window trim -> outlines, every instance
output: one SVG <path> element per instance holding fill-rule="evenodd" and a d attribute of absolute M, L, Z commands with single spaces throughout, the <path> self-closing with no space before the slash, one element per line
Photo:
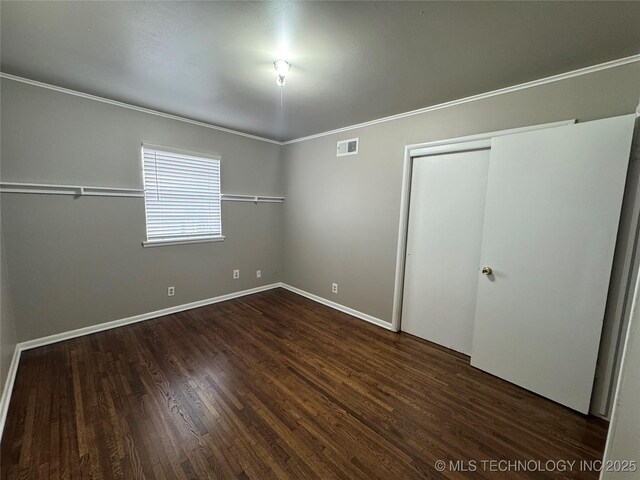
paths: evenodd
<path fill-rule="evenodd" d="M 178 245 L 203 243 L 220 242 L 225 240 L 225 236 L 212 236 L 208 237 L 204 237 L 188 239 L 188 238 L 177 240 L 172 240 L 168 239 L 162 240 L 147 240 L 142 242 L 142 246 L 146 248 L 162 246 Z"/>
<path fill-rule="evenodd" d="M 200 157 L 218 161 L 220 166 L 220 189 L 222 181 L 222 159 L 220 155 L 200 152 L 196 151 L 163 146 L 161 145 L 143 142 L 140 147 L 141 172 L 143 189 L 143 198 L 144 196 L 144 177 L 145 173 L 144 166 L 144 148 L 149 149 L 163 151 L 170 153 Z M 192 244 L 217 242 L 221 242 L 225 240 L 225 236 L 221 234 L 218 236 L 210 235 L 212 236 L 186 237 L 173 239 L 169 238 L 149 240 L 148 238 L 141 242 L 144 248 L 164 246 Z M 147 228 L 147 206 L 145 197 L 145 233 Z M 221 228 L 222 226 L 222 211 L 221 213 Z"/>

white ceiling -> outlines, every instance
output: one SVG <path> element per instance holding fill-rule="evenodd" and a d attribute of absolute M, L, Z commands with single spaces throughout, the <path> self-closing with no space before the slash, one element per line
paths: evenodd
<path fill-rule="evenodd" d="M 1 71 L 278 140 L 288 140 L 452 100 L 640 53 L 640 2 L 212 2 L 51 2 L 1 1 Z M 287 79 L 282 109 L 272 62 L 282 56 L 294 65 Z"/>

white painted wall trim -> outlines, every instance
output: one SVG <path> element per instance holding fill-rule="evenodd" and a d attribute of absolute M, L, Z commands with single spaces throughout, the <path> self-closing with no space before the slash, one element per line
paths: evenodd
<path fill-rule="evenodd" d="M 228 133 L 256 140 L 274 144 L 281 145 L 282 142 L 242 132 L 189 118 L 171 114 L 118 101 L 107 98 L 89 94 L 82 92 L 53 85 L 22 77 L 2 72 L 0 72 L 0 78 L 4 78 L 10 80 L 59 92 L 112 105 L 148 114 L 170 119 L 187 123 Z"/>
<path fill-rule="evenodd" d="M 522 127 L 513 128 L 499 131 L 482 133 L 442 140 L 439 140 L 407 146 L 411 157 L 417 157 L 464 151 L 490 148 L 492 139 L 496 137 L 526 132 L 536 130 L 571 125 L 576 123 L 576 119 L 569 119 L 560 121 Z"/>
<path fill-rule="evenodd" d="M 62 341 L 119 327 L 167 315 L 221 302 L 248 295 L 281 287 L 280 282 L 267 285 L 180 305 L 121 319 L 40 338 L 24 342 L 18 343 L 15 348 L 4 389 L 0 398 L 0 440 L 2 436 L 20 358 L 23 351 L 55 343 Z"/>
<path fill-rule="evenodd" d="M 410 154 L 410 146 L 406 145 L 404 150 L 403 173 L 401 189 L 401 197 L 398 236 L 397 244 L 396 263 L 393 304 L 392 309 L 392 329 L 396 332 L 400 330 L 402 303 L 404 286 L 405 265 L 409 216 L 409 206 L 413 160 Z"/>
<path fill-rule="evenodd" d="M 386 329 L 391 330 L 391 324 L 372 316 L 328 300 L 318 296 L 283 283 L 278 282 L 262 286 L 163 309 L 138 315 L 65 332 L 19 343 L 16 345 L 7 377 L 0 401 L 0 439 L 2 435 L 18 368 L 20 357 L 23 351 L 119 327 L 152 319 L 241 297 L 277 288 L 284 288 L 290 291 L 337 310 Z"/>
<path fill-rule="evenodd" d="M 310 299 L 316 302 L 368 322 L 388 330 L 394 331 L 392 327 L 391 323 L 372 316 L 329 300 L 314 294 L 305 291 L 284 283 L 279 286 L 292 292 Z"/>
<path fill-rule="evenodd" d="M 390 116 L 324 132 L 282 142 L 283 145 L 287 145 L 343 132 L 400 119 L 464 104 L 539 86 L 609 69 L 640 61 L 640 54 L 636 54 L 631 56 L 594 65 L 556 75 L 543 78 L 467 97 Z"/>
<path fill-rule="evenodd" d="M 400 330 L 405 264 L 411 182 L 411 175 L 413 159 L 422 156 L 450 153 L 481 149 L 487 149 L 491 147 L 491 139 L 495 137 L 529 131 L 566 126 L 576 123 L 574 119 L 549 123 L 478 134 L 405 146 L 399 223 L 397 247 L 395 280 L 391 330 L 396 331 Z"/>
<path fill-rule="evenodd" d="M 0 399 L 0 440 L 2 437 L 3 431 L 10 401 L 14 385 L 21 353 L 21 349 L 16 344 L 3 390 Z"/>
<path fill-rule="evenodd" d="M 195 244 L 217 242 L 223 242 L 226 237 L 224 236 L 209 236 L 207 237 L 196 237 L 177 239 L 161 239 L 149 241 L 145 241 L 141 242 L 144 248 L 153 248 L 163 246 L 171 246 L 180 245 Z"/>
<path fill-rule="evenodd" d="M 280 282 L 254 288 L 210 298 L 142 314 L 78 329 L 24 342 L 18 344 L 21 350 L 26 350 L 51 344 L 70 339 L 103 331 L 151 319 L 209 305 L 264 291 L 274 289 L 280 287 Z"/>
<path fill-rule="evenodd" d="M 307 292 L 280 282 L 254 288 L 180 305 L 108 322 L 69 331 L 19 343 L 17 347 L 21 351 L 44 346 L 66 340 L 148 320 L 176 313 L 213 304 L 265 291 L 281 287 L 325 305 L 353 316 L 390 330 L 390 323 Z"/>
<path fill-rule="evenodd" d="M 605 70 L 622 66 L 640 61 L 640 54 L 630 56 L 602 63 L 520 84 L 467 97 L 369 121 L 282 142 L 275 140 L 246 133 L 200 121 L 142 107 L 61 87 L 6 73 L 0 71 L 0 78 L 3 78 L 88 99 L 145 113 L 188 123 L 278 145 L 287 145 L 347 131 L 396 120 L 471 102 L 535 87 Z"/>
<path fill-rule="evenodd" d="M 625 373 L 627 368 L 637 368 L 637 365 L 628 365 L 627 357 L 629 354 L 629 349 L 632 348 L 634 337 L 639 334 L 637 327 L 637 323 L 639 315 L 640 307 L 639 303 L 640 299 L 640 277 L 635 279 L 634 294 L 628 328 L 623 343 L 620 369 L 616 384 L 611 415 L 611 419 L 607 436 L 603 457 L 603 461 L 611 460 L 613 444 L 617 430 L 619 410 L 622 401 L 621 394 L 626 378 Z M 608 472 L 603 468 L 600 473 L 599 479 L 603 480 Z M 628 459 L 632 461 L 637 459 Z"/>
<path fill-rule="evenodd" d="M 592 409 L 590 413 L 606 420 L 610 420 L 616 387 L 616 379 L 620 376 L 622 352 L 624 344 L 624 336 L 629 326 L 634 298 L 634 283 L 637 278 L 640 231 L 640 183 L 635 185 L 635 197 L 632 203 L 627 201 L 627 189 L 633 188 L 633 181 L 628 177 L 640 167 L 640 160 L 634 159 L 634 151 L 640 148 L 640 137 L 636 132 L 628 169 L 628 176 L 620 221 L 620 229 L 625 218 L 629 218 L 629 229 L 626 237 L 628 241 L 624 249 L 616 242 L 616 255 L 623 255 L 623 263 L 621 267 L 621 281 L 617 300 L 610 313 L 608 304 L 604 322 L 608 320 L 613 324 L 611 340 L 612 347 L 608 351 L 607 358 L 599 358 L 591 405 Z M 636 121 L 636 129 L 640 128 L 640 122 Z M 624 232 L 618 231 L 619 238 Z"/>

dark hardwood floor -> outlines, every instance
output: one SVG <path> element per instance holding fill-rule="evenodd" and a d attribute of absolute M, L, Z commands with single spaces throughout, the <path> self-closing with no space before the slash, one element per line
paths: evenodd
<path fill-rule="evenodd" d="M 481 467 L 480 460 L 593 460 L 602 458 L 607 423 L 591 417 L 585 417 L 469 366 L 468 358 L 407 335 L 388 332 L 284 290 L 277 289 L 23 352 L 0 451 L 2 478 L 185 479 L 232 478 L 377 479 L 430 478 L 597 478 L 597 473 L 513 471 L 501 474 Z M 438 460 L 478 460 L 476 472 L 437 471 L 433 465 Z"/>

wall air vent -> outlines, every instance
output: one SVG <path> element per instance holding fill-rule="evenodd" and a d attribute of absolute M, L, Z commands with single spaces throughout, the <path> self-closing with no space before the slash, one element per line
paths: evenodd
<path fill-rule="evenodd" d="M 341 156 L 354 155 L 358 154 L 359 137 L 352 139 L 337 142 L 337 156 L 339 157 Z"/>

